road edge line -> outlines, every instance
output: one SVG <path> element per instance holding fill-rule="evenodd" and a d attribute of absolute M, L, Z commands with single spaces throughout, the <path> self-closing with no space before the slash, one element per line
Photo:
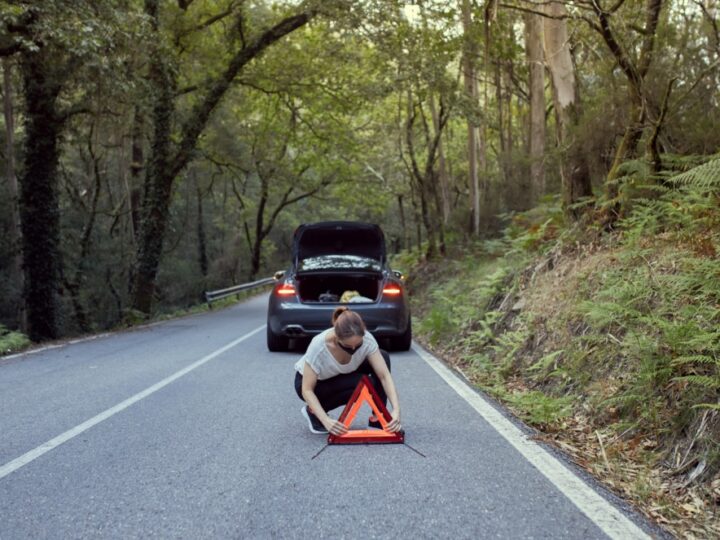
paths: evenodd
<path fill-rule="evenodd" d="M 14 459 L 0 467 L 0 480 L 13 472 L 30 463 L 41 456 L 127 408 L 161 389 L 227 351 L 266 328 L 265 324 L 233 341 L 169 376 L 157 383 L 89 419 L 82 423 L 49 440 L 37 447 Z"/>
<path fill-rule="evenodd" d="M 584 514 L 609 537 L 615 539 L 639 538 L 650 539 L 650 535 L 644 531 L 621 511 L 599 494 L 583 480 L 538 444 L 533 441 L 478 393 L 471 388 L 441 361 L 414 341 L 411 348 L 461 397 L 481 415 L 490 425 Z"/>

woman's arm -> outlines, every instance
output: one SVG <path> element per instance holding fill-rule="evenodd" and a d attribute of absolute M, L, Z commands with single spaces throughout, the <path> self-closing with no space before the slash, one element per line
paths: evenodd
<path fill-rule="evenodd" d="M 307 362 L 304 363 L 301 392 L 304 400 L 315 415 L 330 433 L 337 435 L 342 435 L 348 432 L 347 427 L 342 423 L 328 416 L 321 404 L 314 391 L 317 383 L 317 375 Z"/>
<path fill-rule="evenodd" d="M 378 350 L 368 356 L 368 361 L 379 379 L 392 406 L 391 416 L 392 418 L 388 425 L 389 430 L 395 432 L 400 431 L 402 428 L 400 421 L 400 407 L 397 392 L 392 377 L 383 357 L 378 348 Z"/>

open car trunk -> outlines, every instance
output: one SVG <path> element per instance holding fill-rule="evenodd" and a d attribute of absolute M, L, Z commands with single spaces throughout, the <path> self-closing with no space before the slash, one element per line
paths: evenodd
<path fill-rule="evenodd" d="M 335 272 L 327 274 L 317 273 L 296 276 L 300 300 L 304 302 L 339 302 L 346 291 L 355 291 L 360 296 L 374 302 L 378 299 L 382 275 L 378 273 L 351 273 L 343 274 Z"/>
<path fill-rule="evenodd" d="M 320 256 L 332 255 L 347 256 L 377 260 L 381 265 L 386 259 L 386 249 L 384 235 L 379 226 L 375 224 L 356 222 L 333 221 L 301 225 L 296 229 L 293 240 L 293 260 L 296 262 Z"/>

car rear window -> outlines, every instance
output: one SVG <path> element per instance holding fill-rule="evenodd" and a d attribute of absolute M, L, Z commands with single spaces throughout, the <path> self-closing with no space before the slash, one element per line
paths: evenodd
<path fill-rule="evenodd" d="M 298 267 L 298 271 L 341 270 L 352 270 L 375 271 L 380 272 L 382 268 L 380 261 L 371 258 L 354 255 L 322 255 L 324 256 L 310 257 L 300 260 Z"/>

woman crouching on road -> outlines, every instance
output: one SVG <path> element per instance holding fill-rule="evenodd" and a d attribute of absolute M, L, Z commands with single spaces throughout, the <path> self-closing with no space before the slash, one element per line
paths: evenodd
<path fill-rule="evenodd" d="M 328 412 L 347 403 L 363 375 L 368 375 L 375 389 L 385 405 L 389 399 L 392 406 L 391 417 L 387 430 L 394 432 L 401 431 L 399 400 L 390 371 L 390 359 L 388 353 L 380 349 L 374 337 L 367 331 L 360 315 L 346 307 L 337 307 L 332 316 L 333 326 L 313 338 L 305 354 L 295 365 L 295 388 L 298 395 L 306 404 L 300 411 L 308 421 L 311 432 L 341 435 L 348 431 L 344 424 L 328 416 Z M 381 428 L 380 422 L 372 416 L 369 420 L 369 427 Z"/>

